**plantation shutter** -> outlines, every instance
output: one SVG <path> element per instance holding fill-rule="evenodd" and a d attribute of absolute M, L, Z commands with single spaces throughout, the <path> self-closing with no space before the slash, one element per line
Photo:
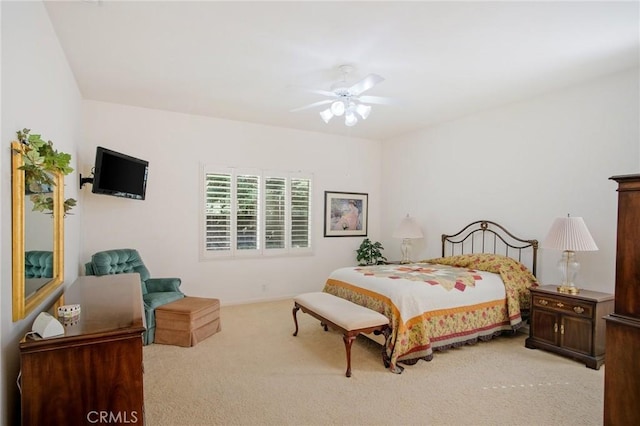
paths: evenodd
<path fill-rule="evenodd" d="M 310 248 L 310 203 L 311 181 L 307 178 L 291 178 L 291 248 Z"/>
<path fill-rule="evenodd" d="M 280 256 L 294 254 L 312 253 L 311 230 L 311 190 L 312 176 L 307 174 L 249 169 L 222 168 L 203 165 L 203 182 L 204 218 L 202 222 L 204 241 L 200 246 L 201 259 L 207 259 L 242 256 Z"/>
<path fill-rule="evenodd" d="M 231 184 L 232 178 L 231 174 L 206 173 L 206 207 L 205 234 L 206 232 L 205 245 L 206 251 L 229 251 L 231 248 L 231 219 L 232 201 Z"/>
<path fill-rule="evenodd" d="M 286 235 L 286 179 L 282 177 L 266 177 L 265 182 L 265 249 L 285 249 Z"/>
<path fill-rule="evenodd" d="M 237 207 L 236 220 L 237 250 L 255 250 L 260 248 L 259 231 L 259 191 L 260 179 L 258 175 L 241 174 L 236 177 L 236 189 Z"/>

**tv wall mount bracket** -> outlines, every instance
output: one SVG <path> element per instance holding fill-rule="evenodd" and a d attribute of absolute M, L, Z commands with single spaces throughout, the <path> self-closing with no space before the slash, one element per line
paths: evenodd
<path fill-rule="evenodd" d="M 82 189 L 84 185 L 88 183 L 93 184 L 94 180 L 94 178 L 92 177 L 87 177 L 83 178 L 81 173 L 80 175 L 79 173 L 80 182 L 79 186 L 81 190 Z"/>

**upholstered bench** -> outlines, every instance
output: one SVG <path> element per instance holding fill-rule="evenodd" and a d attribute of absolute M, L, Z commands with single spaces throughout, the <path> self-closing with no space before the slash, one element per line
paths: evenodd
<path fill-rule="evenodd" d="M 295 324 L 295 331 L 292 336 L 297 336 L 298 330 L 297 311 L 300 310 L 318 319 L 326 332 L 329 326 L 342 332 L 346 351 L 347 363 L 346 377 L 351 377 L 351 345 L 360 333 L 367 333 L 384 334 L 386 340 L 389 335 L 389 318 L 375 311 L 330 294 L 322 292 L 300 294 L 294 298 L 293 316 Z M 383 346 L 383 362 L 386 366 L 386 347 Z"/>
<path fill-rule="evenodd" d="M 154 343 L 166 344 L 187 347 L 194 346 L 201 341 L 221 330 L 220 315 L 220 304 L 218 299 L 191 297 L 185 297 L 171 303 L 157 307 L 155 311 L 156 321 L 156 327 Z"/>

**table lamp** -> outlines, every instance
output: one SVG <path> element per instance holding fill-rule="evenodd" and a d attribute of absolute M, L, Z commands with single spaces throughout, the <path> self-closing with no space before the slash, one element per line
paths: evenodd
<path fill-rule="evenodd" d="M 423 234 L 417 222 L 407 214 L 392 235 L 395 238 L 402 238 L 402 247 L 401 245 L 402 257 L 401 264 L 406 264 L 411 263 L 411 240 L 416 239 L 423 238 Z"/>
<path fill-rule="evenodd" d="M 558 267 L 562 274 L 563 279 L 562 284 L 557 288 L 560 293 L 578 294 L 579 290 L 573 282 L 580 266 L 575 257 L 575 252 L 580 251 L 597 251 L 598 248 L 587 228 L 584 220 L 580 217 L 571 217 L 568 214 L 566 218 L 563 217 L 555 219 L 549 232 L 542 244 L 543 248 L 562 250 L 563 254 L 561 259 L 558 263 Z"/>

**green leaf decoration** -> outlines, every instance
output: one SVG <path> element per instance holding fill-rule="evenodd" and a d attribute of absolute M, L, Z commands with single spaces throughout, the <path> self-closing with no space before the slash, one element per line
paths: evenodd
<path fill-rule="evenodd" d="M 65 216 L 71 213 L 68 213 L 72 208 L 76 206 L 77 202 L 75 199 L 69 198 L 70 199 L 66 199 L 64 203 L 64 212 Z"/>
<path fill-rule="evenodd" d="M 50 194 L 52 187 L 56 185 L 50 173 L 60 173 L 66 176 L 74 171 L 70 166 L 71 155 L 54 149 L 52 141 L 46 141 L 42 139 L 40 134 L 30 134 L 31 130 L 26 128 L 16 132 L 17 137 L 23 148 L 19 151 L 23 159 L 23 165 L 19 168 L 25 172 L 25 186 L 32 194 L 30 198 L 34 204 L 33 210 L 53 214 L 53 199 Z M 70 198 L 64 201 L 64 210 L 65 216 L 76 204 L 76 200 Z"/>

